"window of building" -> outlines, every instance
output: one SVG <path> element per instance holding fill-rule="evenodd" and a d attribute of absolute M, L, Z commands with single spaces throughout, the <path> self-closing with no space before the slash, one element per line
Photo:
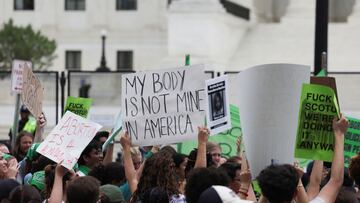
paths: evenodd
<path fill-rule="evenodd" d="M 116 10 L 136 10 L 137 8 L 137 0 L 116 0 Z"/>
<path fill-rule="evenodd" d="M 34 10 L 34 0 L 14 0 L 14 10 Z"/>
<path fill-rule="evenodd" d="M 117 54 L 117 70 L 132 70 L 133 68 L 133 51 L 118 51 Z"/>
<path fill-rule="evenodd" d="M 65 10 L 85 10 L 86 8 L 86 4 L 85 0 L 65 0 Z"/>
<path fill-rule="evenodd" d="M 66 51 L 65 68 L 68 70 L 81 70 L 81 51 Z"/>

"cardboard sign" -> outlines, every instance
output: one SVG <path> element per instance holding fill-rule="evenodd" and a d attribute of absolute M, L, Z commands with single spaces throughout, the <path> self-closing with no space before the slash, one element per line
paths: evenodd
<path fill-rule="evenodd" d="M 301 96 L 301 100 L 299 114 L 297 135 L 295 149 L 295 157 L 316 160 L 332 161 L 334 146 L 334 137 L 332 125 L 333 120 L 337 115 L 339 118 L 339 109 L 335 92 L 329 87 L 312 84 L 303 84 Z"/>
<path fill-rule="evenodd" d="M 82 118 L 87 118 L 88 113 L 92 103 L 92 99 L 90 98 L 72 97 L 70 95 L 67 99 L 65 107 L 64 112 L 69 111 L 70 111 L 78 115 L 84 117 Z"/>
<path fill-rule="evenodd" d="M 237 153 L 237 144 L 236 144 L 238 136 L 242 136 L 242 132 L 240 124 L 239 112 L 239 108 L 235 105 L 230 105 L 231 128 L 216 135 L 211 136 L 208 140 L 219 144 L 221 148 L 221 156 L 229 158 L 236 155 Z M 177 148 L 179 153 L 185 154 L 189 154 L 194 148 L 197 148 L 197 142 L 192 141 L 189 141 L 178 144 Z M 240 147 L 244 150 L 244 146 Z M 245 143 L 243 142 L 242 142 L 242 146 Z"/>
<path fill-rule="evenodd" d="M 344 154 L 345 158 L 344 162 L 346 167 L 348 167 L 350 158 L 360 152 L 360 119 L 356 118 L 349 117 L 345 117 L 350 121 L 349 126 L 345 135 L 344 148 Z"/>
<path fill-rule="evenodd" d="M 96 133 L 102 126 L 96 123 L 92 122 L 77 115 L 69 111 L 68 110 L 59 122 L 46 138 L 40 145 L 36 151 L 57 163 L 63 160 L 62 165 L 68 169 L 72 169 L 76 163 L 82 152 L 94 137 Z"/>
<path fill-rule="evenodd" d="M 196 139 L 198 132 L 197 126 L 204 126 L 205 110 L 205 75 L 203 66 L 189 66 L 180 68 L 154 71 L 151 71 L 122 75 L 122 100 L 123 128 L 127 130 L 134 145 L 153 145 L 175 143 L 186 140 Z"/>
<path fill-rule="evenodd" d="M 228 76 L 224 75 L 216 78 L 207 80 L 205 81 L 206 85 L 205 94 L 207 95 L 206 100 L 208 105 L 207 112 L 207 125 L 210 131 L 210 134 L 213 135 L 222 132 L 231 128 L 230 111 L 228 89 Z"/>
<path fill-rule="evenodd" d="M 260 171 L 270 164 L 272 160 L 278 163 L 293 163 L 294 159 L 293 154 L 297 127 L 298 107 L 300 103 L 301 88 L 303 83 L 309 83 L 310 77 L 310 67 L 301 65 L 289 64 L 268 64 L 256 66 L 238 73 L 238 89 L 236 90 L 239 100 L 239 105 L 241 124 L 246 153 L 252 175 L 256 177 Z"/>
<path fill-rule="evenodd" d="M 122 129 L 122 118 L 121 111 L 117 116 L 117 117 L 115 121 L 113 129 L 111 134 L 105 142 L 102 147 L 102 151 L 105 151 L 107 147 L 114 139 L 120 132 Z"/>
<path fill-rule="evenodd" d="M 18 94 L 21 94 L 23 85 L 23 70 L 25 62 L 29 67 L 32 67 L 32 63 L 30 61 L 14 60 L 12 65 L 11 82 L 11 91 Z"/>
<path fill-rule="evenodd" d="M 27 66 L 30 64 L 24 63 L 23 74 L 23 86 L 21 96 L 22 102 L 29 110 L 35 118 L 39 117 L 41 115 L 42 111 L 42 105 L 44 93 L 44 90 L 39 80 L 33 73 L 30 66 Z"/>

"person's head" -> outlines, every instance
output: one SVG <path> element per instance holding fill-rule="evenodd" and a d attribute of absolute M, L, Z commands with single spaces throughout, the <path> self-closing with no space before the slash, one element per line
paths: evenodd
<path fill-rule="evenodd" d="M 212 167 L 208 168 L 201 168 L 193 169 L 190 173 L 185 187 L 185 191 L 186 201 L 189 203 L 197 203 L 199 198 L 200 194 L 208 188 L 214 185 L 217 185 L 228 186 L 230 182 L 230 178 L 228 176 L 225 172 L 221 170 L 217 170 L 216 168 Z"/>
<path fill-rule="evenodd" d="M 358 154 L 351 158 L 349 166 L 349 171 L 351 178 L 355 180 L 356 185 L 360 186 L 360 151 Z"/>
<path fill-rule="evenodd" d="M 6 174 L 8 171 L 8 163 L 6 159 L 2 156 L 0 156 L 0 180 L 3 179 L 5 179 L 6 175 Z"/>
<path fill-rule="evenodd" d="M 270 203 L 286 203 L 291 201 L 296 194 L 296 190 L 299 179 L 299 176 L 295 168 L 291 165 L 287 164 L 281 165 L 271 165 L 262 170 L 257 178 L 259 185 L 261 189 L 262 193 Z"/>
<path fill-rule="evenodd" d="M 51 194 L 51 193 L 55 178 L 55 172 L 56 164 L 50 164 L 52 165 L 47 165 L 44 169 L 45 177 L 45 181 L 44 179 L 45 185 L 44 194 L 45 198 L 49 198 Z M 63 191 L 65 191 L 66 185 L 68 181 L 75 179 L 74 177 L 75 177 L 73 173 L 67 172 L 63 177 Z"/>
<path fill-rule="evenodd" d="M 229 188 L 231 188 L 236 194 L 240 189 L 241 185 L 240 178 L 241 169 L 241 165 L 237 163 L 223 163 L 219 168 L 219 170 L 223 170 L 229 177 L 231 180 L 230 185 L 229 183 Z"/>
<path fill-rule="evenodd" d="M 18 159 L 18 157 L 16 156 L 21 155 L 23 159 L 24 157 L 31 146 L 34 138 L 32 134 L 25 131 L 21 131 L 17 137 L 15 143 L 14 151 L 13 153 Z M 18 161 L 20 161 L 19 159 Z"/>
<path fill-rule="evenodd" d="M 112 162 L 110 163 L 109 163 L 104 166 L 105 172 L 106 173 L 105 180 L 106 184 L 110 184 L 119 186 L 123 183 L 124 183 L 126 179 L 125 176 L 125 171 L 124 166 L 120 163 L 116 162 Z"/>
<path fill-rule="evenodd" d="M 9 199 L 11 203 L 20 203 L 18 202 L 27 203 L 40 203 L 41 201 L 41 197 L 39 192 L 33 187 L 29 185 L 20 185 L 18 186 L 12 190 L 9 196 Z"/>
<path fill-rule="evenodd" d="M 22 105 L 20 109 L 20 116 L 21 120 L 28 120 L 29 116 L 30 116 L 30 112 L 25 105 Z"/>
<path fill-rule="evenodd" d="M 137 191 L 133 195 L 141 200 L 143 199 L 143 194 L 149 189 L 158 186 L 164 188 L 169 196 L 179 194 L 179 186 L 176 181 L 175 174 L 174 163 L 170 154 L 166 153 L 157 153 L 145 160 L 143 171 L 138 184 Z"/>
<path fill-rule="evenodd" d="M 73 180 L 68 183 L 66 190 L 67 203 L 80 203 L 84 202 L 91 203 L 96 203 L 99 199 L 99 189 L 100 185 L 98 181 L 94 177 L 88 176 L 83 176 L 85 177 L 80 177 Z"/>
<path fill-rule="evenodd" d="M 214 104 L 213 105 L 215 111 L 217 111 L 221 110 L 221 109 L 223 105 L 223 98 L 221 93 L 220 92 L 216 92 L 214 95 L 213 100 Z"/>
<path fill-rule="evenodd" d="M 19 184 L 16 180 L 10 179 L 6 179 L 4 180 L 0 180 L 0 200 L 5 199 L 9 197 L 11 191 L 18 186 L 19 186 Z"/>
<path fill-rule="evenodd" d="M 138 147 L 133 147 L 130 149 L 131 153 L 131 157 L 136 171 L 137 170 L 139 169 L 141 165 L 143 160 L 142 159 L 142 155 Z"/>
<path fill-rule="evenodd" d="M 6 144 L 0 143 L 0 154 L 3 153 L 9 154 L 10 153 L 9 149 Z"/>
<path fill-rule="evenodd" d="M 215 203 L 225 203 L 223 202 L 230 203 L 239 203 L 243 202 L 241 200 L 237 194 L 229 188 L 224 186 L 212 186 L 207 189 L 200 195 L 198 203 L 209 203 L 207 202 Z"/>
<path fill-rule="evenodd" d="M 221 149 L 219 144 L 212 142 L 207 142 L 206 147 L 206 152 L 210 154 L 212 158 L 212 162 L 214 163 L 216 167 L 219 167 L 220 166 L 221 158 Z"/>
<path fill-rule="evenodd" d="M 358 201 L 355 189 L 351 187 L 346 187 L 342 186 L 340 190 L 334 203 L 359 203 L 359 201 Z"/>
<path fill-rule="evenodd" d="M 160 187 L 152 187 L 154 188 L 149 188 L 149 189 L 145 191 L 144 195 L 143 202 L 150 203 L 168 203 L 170 202 L 169 197 L 166 190 L 164 188 Z"/>
<path fill-rule="evenodd" d="M 175 149 L 171 146 L 169 145 L 165 145 L 167 146 L 163 146 L 160 150 L 160 152 L 165 153 L 169 153 L 172 157 L 173 154 L 177 153 Z"/>
<path fill-rule="evenodd" d="M 124 203 L 126 202 L 121 191 L 120 190 L 118 186 L 107 184 L 105 185 L 100 186 L 100 195 L 101 203 Z"/>
<path fill-rule="evenodd" d="M 101 143 L 102 146 L 106 141 L 108 138 L 110 133 L 107 131 L 98 131 L 95 136 L 94 139 L 95 140 Z"/>
<path fill-rule="evenodd" d="M 78 163 L 80 165 L 84 165 L 90 168 L 91 169 L 96 166 L 100 164 L 102 162 L 103 156 L 101 150 L 101 146 L 100 142 L 96 141 L 97 140 L 92 140 L 87 146 L 82 153 L 79 158 Z"/>
<path fill-rule="evenodd" d="M 242 159 L 240 156 L 233 156 L 229 158 L 229 160 L 228 158 L 226 162 L 229 163 L 237 163 L 241 165 Z"/>

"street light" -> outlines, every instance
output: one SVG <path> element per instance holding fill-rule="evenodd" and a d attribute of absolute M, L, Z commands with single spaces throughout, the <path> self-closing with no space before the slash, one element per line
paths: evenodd
<path fill-rule="evenodd" d="M 107 72 L 111 70 L 106 66 L 105 49 L 105 44 L 107 32 L 106 30 L 102 30 L 101 32 L 102 44 L 102 54 L 100 63 L 100 67 L 97 68 L 96 71 L 101 72 Z"/>

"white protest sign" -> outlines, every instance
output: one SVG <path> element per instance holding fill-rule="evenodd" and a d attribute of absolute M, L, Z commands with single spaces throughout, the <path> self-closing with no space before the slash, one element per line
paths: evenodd
<path fill-rule="evenodd" d="M 90 121 L 69 111 L 68 110 L 59 122 L 46 138 L 40 145 L 36 151 L 57 163 L 63 160 L 62 165 L 68 169 L 72 169 L 76 163 L 82 152 L 94 137 L 96 133 L 102 126 L 96 123 Z"/>
<path fill-rule="evenodd" d="M 11 83 L 11 91 L 18 94 L 21 94 L 23 85 L 23 70 L 25 63 L 30 67 L 32 67 L 32 63 L 30 61 L 14 60 L 12 64 Z"/>
<path fill-rule="evenodd" d="M 206 100 L 208 105 L 207 112 L 207 125 L 210 131 L 210 134 L 213 135 L 220 133 L 231 128 L 231 123 L 230 110 L 228 90 L 228 78 L 227 74 L 213 79 L 206 80 L 206 89 L 205 87 L 206 95 Z"/>
<path fill-rule="evenodd" d="M 42 101 L 43 103 L 44 90 L 39 79 L 34 75 L 31 69 L 31 66 L 30 68 L 26 62 L 24 65 L 22 76 L 23 74 L 23 85 L 22 89 L 21 98 L 23 103 L 29 110 L 32 114 L 36 118 L 40 116 L 42 112 Z"/>
<path fill-rule="evenodd" d="M 197 126 L 204 126 L 205 112 L 205 79 L 204 68 L 201 64 L 197 66 L 189 66 L 178 68 L 127 74 L 122 76 L 122 102 L 123 128 L 128 131 L 133 144 L 142 146 L 175 143 L 187 140 L 196 139 L 198 131 Z"/>
<path fill-rule="evenodd" d="M 298 110 L 300 103 L 301 90 L 302 84 L 310 82 L 310 67 L 308 66 L 289 64 L 269 64 L 265 65 L 259 65 L 241 72 L 238 75 L 238 88 L 237 92 L 239 100 L 239 107 L 241 124 L 243 132 L 246 153 L 248 158 L 252 175 L 256 177 L 261 170 L 272 163 L 285 163 L 292 164 L 294 160 L 294 148 L 297 130 L 298 120 Z"/>

